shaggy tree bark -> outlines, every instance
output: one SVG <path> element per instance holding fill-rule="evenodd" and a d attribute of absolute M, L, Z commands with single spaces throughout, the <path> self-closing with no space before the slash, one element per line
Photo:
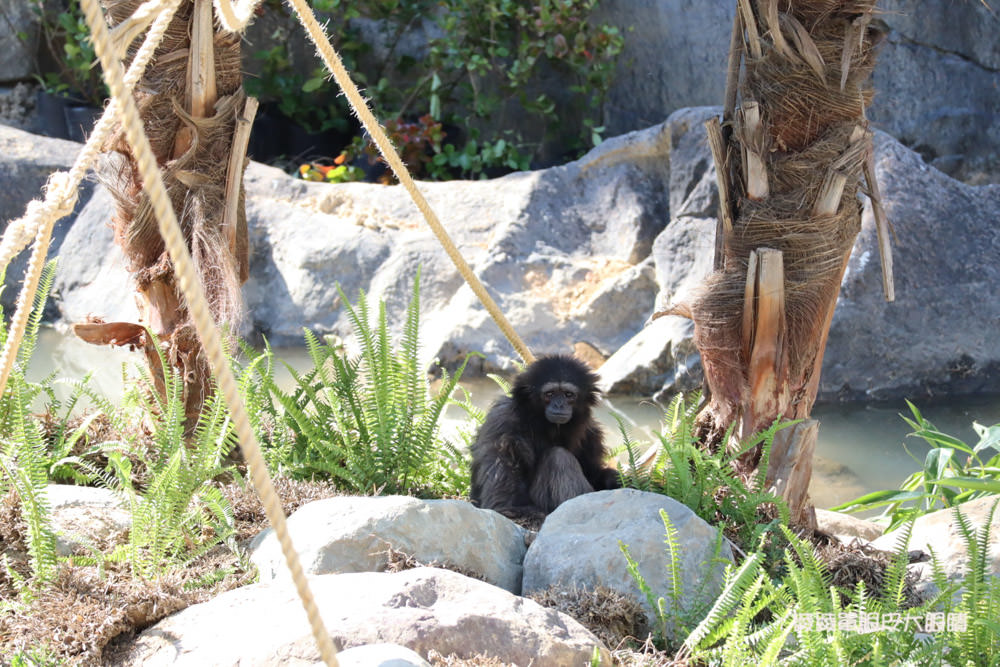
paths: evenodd
<path fill-rule="evenodd" d="M 242 316 L 240 285 L 248 278 L 248 246 L 242 182 L 250 128 L 256 109 L 256 100 L 248 99 L 242 89 L 239 35 L 215 29 L 211 0 L 185 0 L 180 6 L 151 64 L 134 92 L 145 129 L 162 170 L 173 205 L 201 277 L 216 321 L 237 328 Z M 123 130 L 119 129 L 104 146 L 112 154 L 102 179 L 116 199 L 117 209 L 113 222 L 116 242 L 121 246 L 136 284 L 136 297 L 140 313 L 140 323 L 93 321 L 73 327 L 77 335 L 90 343 L 142 347 L 159 392 L 164 393 L 163 367 L 147 329 L 159 339 L 166 359 L 183 380 L 188 431 L 195 425 L 205 398 L 212 389 L 211 371 L 182 296 Z M 140 0 L 104 0 L 112 28 L 128 19 L 140 4 Z M 134 42 L 127 55 L 130 60 L 139 44 Z"/>
<path fill-rule="evenodd" d="M 780 432 L 772 448 L 767 484 L 785 497 L 797 524 L 815 525 L 807 493 L 818 424 L 808 419 L 816 396 L 826 341 L 843 274 L 859 227 L 862 207 L 858 197 L 865 181 L 874 206 L 882 244 L 886 296 L 892 300 L 887 230 L 871 168 L 871 133 L 864 113 L 871 96 L 869 81 L 880 33 L 870 24 L 876 0 L 738 0 L 724 117 L 707 123 L 721 193 L 715 268 L 699 298 L 689 307 L 711 399 L 701 417 L 710 445 L 719 446 L 728 425 L 735 423 L 734 440 L 769 427 L 777 418 L 806 420 Z M 760 463 L 760 450 L 746 454 L 741 463 L 747 473 Z"/>

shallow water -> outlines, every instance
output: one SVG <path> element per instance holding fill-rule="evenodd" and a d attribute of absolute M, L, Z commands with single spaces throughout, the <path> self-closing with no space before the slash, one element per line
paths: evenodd
<path fill-rule="evenodd" d="M 821 424 L 810 494 L 816 507 L 831 507 L 872 491 L 896 487 L 910 474 L 922 468 L 923 459 L 929 447 L 921 440 L 906 436 L 911 431 L 899 415 L 911 414 L 903 401 L 876 404 L 866 403 L 829 404 L 816 406 L 812 414 Z M 81 378 L 90 371 L 93 385 L 108 397 L 120 396 L 123 385 L 123 369 L 141 361 L 140 355 L 126 350 L 95 347 L 51 329 L 42 330 L 28 376 L 38 379 L 54 372 L 57 377 Z M 987 425 L 1000 423 L 1000 395 L 913 399 L 914 404 L 942 431 L 974 444 L 977 439 L 972 427 L 973 420 Z M 629 397 L 612 397 L 613 405 L 642 427 L 652 431 L 657 429 L 662 411 L 660 407 L 646 400 Z M 464 383 L 475 404 L 485 408 L 500 394 L 497 385 L 489 379 L 478 379 Z M 275 349 L 275 356 L 296 368 L 308 367 L 308 358 L 303 348 Z M 604 425 L 609 444 L 621 443 L 617 425 L 607 409 L 600 409 L 597 415 Z M 637 430 L 632 439 L 649 439 Z M 462 412 L 453 410 L 448 414 L 457 419 Z"/>

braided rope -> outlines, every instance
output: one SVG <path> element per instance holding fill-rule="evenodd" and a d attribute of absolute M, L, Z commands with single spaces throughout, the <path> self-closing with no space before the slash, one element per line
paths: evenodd
<path fill-rule="evenodd" d="M 153 208 L 161 234 L 176 271 L 178 281 L 224 397 L 230 409 L 239 442 L 267 516 L 274 529 L 324 662 L 332 667 L 337 667 L 336 650 L 323 623 L 287 529 L 287 522 L 248 419 L 195 268 L 170 202 L 131 93 L 159 43 L 181 0 L 151 0 L 140 7 L 121 34 L 125 37 L 138 33 L 152 15 L 159 13 L 143 44 L 127 73 L 123 75 L 97 0 L 82 0 L 82 5 L 112 100 L 68 174 L 58 171 L 48 179 L 45 202 L 30 202 L 24 216 L 12 222 L 0 243 L 0 269 L 31 240 L 31 230 L 37 230 L 33 253 L 3 356 L 0 384 L 2 394 L 26 325 L 30 303 L 34 298 L 55 222 L 73 211 L 81 180 L 95 161 L 116 116 L 120 115 Z M 535 359 L 457 249 L 354 84 L 308 5 L 301 0 L 288 0 L 347 99 L 458 270 L 522 358 L 529 363 Z M 213 0 L 221 23 L 227 30 L 241 31 L 249 21 L 262 0 L 245 0 L 235 6 L 228 0 Z"/>
<path fill-rule="evenodd" d="M 180 287 L 224 398 L 230 410 L 234 426 L 255 487 L 281 547 L 322 657 L 327 666 L 337 667 L 336 650 L 324 626 L 298 557 L 288 533 L 286 519 L 251 427 L 233 375 L 224 352 L 219 331 L 210 313 L 205 294 L 168 196 L 151 147 L 144 131 L 134 99 L 124 88 L 121 65 L 109 47 L 110 36 L 97 0 L 83 0 L 82 5 L 107 84 L 122 113 L 122 122 L 157 220 L 160 232 L 174 267 Z"/>
<path fill-rule="evenodd" d="M 529 364 L 534 361 L 534 355 L 513 328 L 460 253 L 422 193 L 418 190 L 412 177 L 391 142 L 363 99 L 357 87 L 351 79 L 342 62 L 305 0 L 287 0 L 295 11 L 317 49 L 321 58 L 346 96 L 353 110 L 378 147 L 382 155 L 409 194 L 459 272 L 490 314 L 505 336 L 525 362 Z M 215 0 L 221 3 L 229 0 Z"/>
<path fill-rule="evenodd" d="M 223 28 L 231 32 L 241 32 L 254 16 L 257 8 L 263 0 L 245 0 L 239 1 L 234 5 L 231 0 L 214 0 L 214 6 L 216 10 L 216 14 Z"/>
<path fill-rule="evenodd" d="M 28 204 L 24 216 L 10 222 L 0 244 L 0 271 L 5 271 L 11 260 L 34 238 L 34 244 L 24 281 L 10 326 L 7 340 L 0 359 L 0 396 L 4 391 L 23 337 L 51 240 L 52 231 L 57 221 L 72 212 L 77 200 L 80 184 L 97 159 L 102 145 L 111 131 L 119 107 L 113 100 L 100 119 L 69 172 L 57 171 L 49 177 L 45 186 L 46 195 L 43 201 L 34 200 Z M 150 0 L 148 4 L 161 13 L 154 22 L 130 67 L 124 81 L 125 90 L 129 97 L 164 36 L 168 24 L 179 6 L 180 0 Z"/>

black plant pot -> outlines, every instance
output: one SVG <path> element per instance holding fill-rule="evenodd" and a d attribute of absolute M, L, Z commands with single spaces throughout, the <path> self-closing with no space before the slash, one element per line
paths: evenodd
<path fill-rule="evenodd" d="M 308 162 L 325 158 L 330 159 L 337 157 L 343 149 L 349 142 L 350 138 L 334 130 L 328 130 L 320 132 L 311 132 L 296 124 L 290 122 L 286 127 L 286 155 L 299 162 Z"/>
<path fill-rule="evenodd" d="M 65 122 L 67 130 L 67 136 L 70 140 L 82 143 L 85 142 L 97 122 L 101 117 L 104 111 L 103 109 L 87 105 L 82 105 L 78 106 L 66 106 L 64 110 Z"/>
<path fill-rule="evenodd" d="M 287 152 L 284 139 L 286 121 L 274 110 L 263 106 L 255 118 L 248 148 L 248 156 L 259 162 L 270 162 Z"/>
<path fill-rule="evenodd" d="M 68 140 L 69 136 L 66 119 L 65 110 L 70 104 L 80 104 L 80 101 L 64 95 L 39 90 L 36 97 L 36 108 L 40 125 L 39 129 L 40 133 L 46 136 Z"/>

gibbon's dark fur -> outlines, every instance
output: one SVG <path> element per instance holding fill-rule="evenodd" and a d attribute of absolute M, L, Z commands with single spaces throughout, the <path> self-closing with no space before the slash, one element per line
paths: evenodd
<path fill-rule="evenodd" d="M 606 453 L 601 429 L 590 414 L 598 399 L 597 378 L 582 362 L 570 356 L 556 355 L 540 358 L 515 378 L 511 395 L 500 399 L 493 405 L 472 446 L 471 501 L 478 507 L 495 510 L 511 518 L 545 516 L 564 501 L 583 493 L 620 487 L 618 472 L 605 464 Z"/>

